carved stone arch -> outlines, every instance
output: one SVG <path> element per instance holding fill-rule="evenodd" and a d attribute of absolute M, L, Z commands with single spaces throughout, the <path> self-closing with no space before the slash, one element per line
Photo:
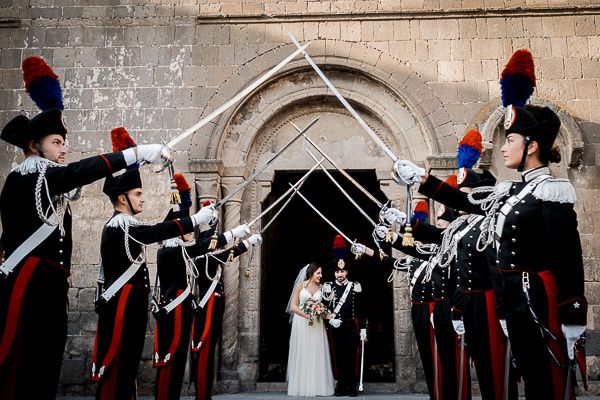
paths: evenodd
<path fill-rule="evenodd" d="M 405 103 L 418 122 L 421 132 L 427 135 L 431 154 L 437 153 L 455 141 L 453 127 L 448 113 L 434 90 L 415 72 L 389 54 L 360 43 L 353 43 L 335 40 L 319 40 L 311 43 L 308 50 L 315 62 L 324 67 L 357 71 L 382 84 Z M 240 67 L 237 72 L 223 83 L 209 101 L 203 112 L 204 117 L 236 94 L 294 51 L 295 45 L 282 45 L 258 56 Z M 221 115 L 218 119 L 193 136 L 188 150 L 192 158 L 217 158 L 221 137 L 229 122 L 245 104 L 242 102 Z M 291 71 L 306 68 L 307 62 L 302 58 L 297 58 L 281 70 L 279 74 L 263 84 L 263 88 Z M 258 94 L 262 88 L 258 88 L 253 95 Z"/>
<path fill-rule="evenodd" d="M 561 127 L 559 133 L 559 139 L 563 145 L 561 152 L 565 160 L 565 164 L 570 168 L 578 168 L 581 164 L 583 154 L 584 146 L 583 138 L 580 130 L 576 122 L 568 110 L 548 100 L 536 97 L 532 97 L 531 104 L 541 106 L 547 106 L 556 112 L 561 121 Z M 486 104 L 476 116 L 470 124 L 479 126 L 485 146 L 485 152 L 481 162 L 481 165 L 490 166 L 493 158 L 493 148 L 492 143 L 497 130 L 503 122 L 504 118 L 504 108 L 499 99 L 497 99 Z"/>

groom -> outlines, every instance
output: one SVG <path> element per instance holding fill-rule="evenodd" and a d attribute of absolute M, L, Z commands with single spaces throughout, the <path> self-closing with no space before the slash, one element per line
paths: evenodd
<path fill-rule="evenodd" d="M 326 282 L 323 287 L 323 298 L 325 303 L 332 312 L 332 317 L 329 322 L 328 330 L 331 346 L 334 369 L 337 380 L 335 391 L 335 396 L 357 396 L 357 387 L 360 364 L 360 340 L 366 340 L 366 331 L 365 314 L 361 303 L 362 289 L 360 283 L 348 280 L 349 264 L 354 262 L 352 254 L 348 254 L 348 250 L 342 237 L 337 235 L 333 245 L 334 258 L 332 262 L 334 268 L 335 282 Z"/>

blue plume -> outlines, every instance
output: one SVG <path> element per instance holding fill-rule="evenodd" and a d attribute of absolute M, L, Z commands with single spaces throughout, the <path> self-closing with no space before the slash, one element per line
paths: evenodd
<path fill-rule="evenodd" d="M 527 101 L 534 91 L 534 87 L 530 78 L 524 75 L 518 74 L 511 74 L 503 77 L 500 81 L 502 97 L 502 102 L 503 106 L 513 105 L 521 107 L 526 105 Z"/>
<path fill-rule="evenodd" d="M 43 76 L 29 83 L 28 88 L 29 94 L 31 98 L 42 111 L 53 108 L 57 108 L 64 111 L 63 97 L 62 99 L 62 90 L 59 81 L 51 77 Z"/>
<path fill-rule="evenodd" d="M 457 156 L 458 168 L 466 167 L 464 168 L 472 169 L 479 159 L 480 157 L 480 150 L 472 146 L 466 144 L 462 144 L 458 146 Z"/>

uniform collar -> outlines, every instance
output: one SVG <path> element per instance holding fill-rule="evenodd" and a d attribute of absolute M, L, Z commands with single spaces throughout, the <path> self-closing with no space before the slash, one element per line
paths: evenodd
<path fill-rule="evenodd" d="M 523 182 L 529 182 L 537 177 L 541 175 L 550 175 L 550 171 L 548 167 L 540 167 L 536 168 L 530 169 L 521 173 Z"/>
<path fill-rule="evenodd" d="M 338 282 L 340 281 L 335 280 L 336 285 L 341 286 L 345 286 L 349 283 L 351 282 L 348 280 L 347 280 L 343 283 Z"/>

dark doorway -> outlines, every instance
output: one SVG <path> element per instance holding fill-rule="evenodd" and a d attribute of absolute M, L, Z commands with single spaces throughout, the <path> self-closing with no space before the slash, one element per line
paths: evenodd
<path fill-rule="evenodd" d="M 289 316 L 285 311 L 295 279 L 300 269 L 309 262 L 316 261 L 323 264 L 333 257 L 332 244 L 336 232 L 328 225 L 301 199 L 296 196 L 265 233 L 265 240 L 262 249 L 260 344 L 260 381 L 279 382 L 285 381 L 290 331 Z M 395 382 L 395 360 L 392 286 L 387 281 L 389 273 L 377 256 L 365 258 L 349 278 L 362 284 L 365 296 L 369 329 L 369 340 L 365 354 L 365 382 Z M 342 231 L 353 239 L 374 249 L 371 225 L 331 182 L 322 171 L 315 171 L 302 186 L 301 192 Z M 263 210 L 290 188 L 288 183 L 295 183 L 306 171 L 279 171 L 275 173 L 271 192 L 263 204 Z M 333 176 L 359 205 L 376 221 L 379 208 L 337 171 L 329 170 Z M 381 190 L 374 170 L 358 170 L 349 172 L 358 182 L 383 203 L 388 200 Z M 279 210 L 279 204 L 263 219 L 263 226 Z M 334 279 L 325 274 L 324 281 Z"/>

